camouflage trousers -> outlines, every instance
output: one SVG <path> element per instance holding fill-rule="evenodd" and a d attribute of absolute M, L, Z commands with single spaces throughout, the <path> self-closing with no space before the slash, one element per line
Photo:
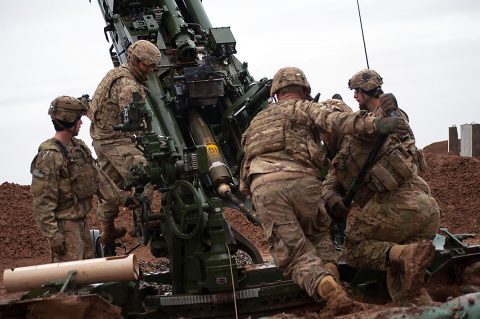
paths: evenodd
<path fill-rule="evenodd" d="M 77 219 L 63 219 L 57 220 L 58 226 L 60 231 L 64 237 L 65 254 L 59 255 L 51 251 L 53 262 L 62 262 L 94 258 L 94 251 L 89 229 L 87 225 L 86 218 L 81 218 Z"/>
<path fill-rule="evenodd" d="M 132 142 L 124 140 L 114 141 L 104 141 L 94 140 L 93 145 L 98 158 L 98 163 L 100 167 L 120 189 L 126 190 L 126 182 L 130 179 L 130 168 L 132 165 L 145 164 L 146 160 L 140 150 L 138 150 Z M 107 221 L 115 219 L 118 215 L 119 211 L 118 205 L 107 202 L 100 202 L 98 208 L 98 217 L 100 220 Z"/>
<path fill-rule="evenodd" d="M 291 279 L 305 289 L 310 296 L 318 298 L 316 288 L 323 277 L 330 273 L 323 268 L 323 264 L 328 262 L 337 264 L 337 255 L 330 237 L 331 220 L 325 209 L 320 193 L 322 185 L 318 179 L 312 176 L 305 175 L 305 177 L 273 181 L 261 184 L 252 190 L 252 202 L 261 221 L 265 235 L 271 245 L 270 252 L 278 266 L 287 278 Z"/>
<path fill-rule="evenodd" d="M 431 195 L 429 187 L 421 177 L 415 175 L 412 180 L 399 187 L 396 191 L 380 195 L 376 194 L 358 214 L 348 232 L 342 257 L 351 266 L 387 271 L 387 286 L 393 301 L 397 301 L 401 298 L 402 272 L 394 265 L 387 262 L 387 255 L 394 244 L 407 244 L 424 240 L 433 240 L 439 227 L 440 211 L 437 203 Z"/>

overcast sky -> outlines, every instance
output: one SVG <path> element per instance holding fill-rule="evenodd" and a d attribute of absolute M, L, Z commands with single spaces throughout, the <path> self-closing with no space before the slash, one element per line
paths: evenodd
<path fill-rule="evenodd" d="M 21 1 L 15 0 L 0 0 L 1 58 L 0 97 L 1 127 L 0 183 L 6 181 L 25 185 L 31 182 L 29 167 L 40 143 L 52 136 L 54 132 L 47 112 L 50 102 L 58 95 L 80 96 L 85 93 L 92 95 L 98 83 L 112 66 L 108 52 L 109 45 L 103 33 L 104 21 L 96 1 L 78 0 Z M 383 91 L 394 93 L 401 107 L 408 113 L 419 147 L 448 138 L 448 126 L 480 121 L 480 40 L 480 0 L 360 0 L 360 3 L 370 68 L 377 70 L 384 79 Z M 204 0 L 203 4 L 214 27 L 230 26 L 237 42 L 237 58 L 249 63 L 249 71 L 257 79 L 265 77 L 271 78 L 280 67 L 295 66 L 303 69 L 312 87 L 312 95 L 320 91 L 323 100 L 338 92 L 353 109 L 358 109 L 352 94 L 347 87 L 347 81 L 356 72 L 366 67 L 356 0 Z M 80 137 L 90 144 L 88 119 L 84 118 Z"/>

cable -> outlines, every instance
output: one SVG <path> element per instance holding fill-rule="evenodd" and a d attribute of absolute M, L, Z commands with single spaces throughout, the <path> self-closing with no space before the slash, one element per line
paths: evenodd
<path fill-rule="evenodd" d="M 231 279 L 232 285 L 233 299 L 235 311 L 235 318 L 238 319 L 238 313 L 236 296 L 235 285 L 233 273 L 233 268 L 231 260 L 232 260 L 232 257 L 229 249 L 227 244 L 226 247 L 228 253 L 230 268 Z"/>
<path fill-rule="evenodd" d="M 363 27 L 361 15 L 360 11 L 359 0 L 357 0 L 357 5 L 359 17 L 361 30 L 363 43 L 364 47 L 365 57 L 366 57 L 367 69 L 369 69 L 369 64 L 365 40 Z"/>

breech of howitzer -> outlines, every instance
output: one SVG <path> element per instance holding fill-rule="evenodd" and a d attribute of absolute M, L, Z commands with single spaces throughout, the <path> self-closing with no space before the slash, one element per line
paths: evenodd
<path fill-rule="evenodd" d="M 87 284 L 114 281 L 127 281 L 139 279 L 139 266 L 135 255 L 132 254 L 127 256 L 118 256 L 57 263 L 54 263 L 9 269 L 4 270 L 3 277 L 5 288 L 8 292 L 26 291 L 40 287 L 46 283 L 64 280 L 68 277 L 69 272 L 76 271 L 74 279 L 77 284 Z"/>
<path fill-rule="evenodd" d="M 209 175 L 218 192 L 221 194 L 225 191 L 225 187 L 232 182 L 232 178 L 223 160 L 222 156 L 213 136 L 209 128 L 198 112 L 194 110 L 189 113 L 189 123 L 193 138 L 197 145 L 206 145 L 207 151 L 209 170 Z"/>

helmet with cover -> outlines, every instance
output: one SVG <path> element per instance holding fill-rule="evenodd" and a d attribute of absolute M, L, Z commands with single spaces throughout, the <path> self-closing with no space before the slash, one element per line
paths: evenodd
<path fill-rule="evenodd" d="M 358 72 L 353 75 L 349 80 L 348 85 L 349 89 L 354 90 L 360 89 L 364 91 L 364 92 L 368 92 L 380 87 L 384 83 L 382 78 L 375 70 L 365 69 Z"/>
<path fill-rule="evenodd" d="M 311 88 L 308 81 L 305 76 L 304 72 L 300 69 L 295 67 L 285 67 L 278 70 L 273 79 L 271 88 L 270 92 L 270 96 L 274 96 L 279 90 L 289 86 L 299 86 L 305 88 L 308 96 L 311 92 Z"/>
<path fill-rule="evenodd" d="M 135 58 L 147 65 L 156 65 L 160 64 L 161 58 L 161 53 L 157 46 L 150 42 L 146 40 L 139 40 L 134 43 L 128 48 L 128 59 Z"/>
<path fill-rule="evenodd" d="M 87 106 L 80 100 L 76 98 L 69 96 L 59 96 L 52 101 L 48 111 L 48 113 L 54 121 L 60 121 L 64 123 L 74 123 L 82 116 L 86 114 L 87 110 Z"/>

